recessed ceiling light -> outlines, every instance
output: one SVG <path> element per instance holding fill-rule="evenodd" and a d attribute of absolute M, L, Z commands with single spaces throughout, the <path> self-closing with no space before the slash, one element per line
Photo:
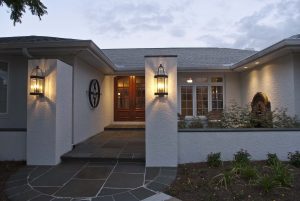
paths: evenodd
<path fill-rule="evenodd" d="M 193 82 L 192 78 L 188 78 L 186 82 L 189 83 L 193 83 Z"/>
<path fill-rule="evenodd" d="M 249 67 L 245 66 L 242 68 L 246 69 Z"/>
<path fill-rule="evenodd" d="M 260 62 L 258 61 L 256 61 L 255 64 L 256 65 L 260 64 Z"/>

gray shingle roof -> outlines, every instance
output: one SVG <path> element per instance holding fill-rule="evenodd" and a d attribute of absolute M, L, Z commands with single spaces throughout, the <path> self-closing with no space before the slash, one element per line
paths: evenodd
<path fill-rule="evenodd" d="M 56 37 L 38 36 L 19 36 L 17 37 L 1 37 L 0 39 L 0 43 L 24 43 L 45 42 L 54 42 L 71 41 L 81 41 L 77 39 L 60 38 Z"/>
<path fill-rule="evenodd" d="M 228 69 L 231 65 L 256 53 L 256 51 L 225 48 L 134 48 L 130 49 L 101 49 L 116 66 L 120 70 L 142 70 L 144 67 L 144 55 L 178 55 L 178 68 L 183 69 Z"/>

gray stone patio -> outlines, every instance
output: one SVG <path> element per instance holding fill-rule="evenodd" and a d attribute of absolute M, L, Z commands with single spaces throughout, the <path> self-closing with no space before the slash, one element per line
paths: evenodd
<path fill-rule="evenodd" d="M 116 159 L 114 160 L 132 161 L 136 161 L 145 162 L 145 132 L 142 130 L 108 130 L 103 132 L 102 132 L 75 146 L 73 150 L 63 155 L 62 158 L 64 160 L 74 160 L 72 159 L 95 161 L 103 161 L 103 159 L 109 160 Z"/>
<path fill-rule="evenodd" d="M 58 200 L 63 201 L 78 201 L 82 200 L 97 201 L 137 201 L 146 199 L 148 200 L 157 200 L 159 196 L 166 198 L 166 195 L 161 195 L 160 192 L 167 188 L 176 177 L 176 168 L 145 168 L 144 163 L 116 162 L 65 162 L 56 166 L 29 166 L 22 169 L 11 177 L 6 184 L 6 188 L 5 192 L 11 201 L 54 201 Z"/>

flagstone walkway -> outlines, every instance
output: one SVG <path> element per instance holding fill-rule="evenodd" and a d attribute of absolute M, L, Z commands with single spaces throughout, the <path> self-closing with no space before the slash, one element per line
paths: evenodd
<path fill-rule="evenodd" d="M 10 177 L 6 184 L 6 188 L 5 193 L 11 201 L 24 201 L 28 200 L 33 201 L 132 201 L 149 200 L 158 201 L 161 197 L 161 200 L 175 200 L 164 194 L 160 193 L 169 186 L 176 176 L 176 168 L 146 168 L 144 163 L 134 162 L 81 162 L 65 162 L 56 166 L 28 166 L 22 169 Z"/>

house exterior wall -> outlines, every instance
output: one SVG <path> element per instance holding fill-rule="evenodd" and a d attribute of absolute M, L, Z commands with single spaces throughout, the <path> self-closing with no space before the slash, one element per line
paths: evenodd
<path fill-rule="evenodd" d="M 44 97 L 33 96 L 28 94 L 27 97 L 27 165 L 57 165 L 60 161 L 60 156 L 64 153 L 71 150 L 72 146 L 72 104 L 72 67 L 58 60 L 51 59 L 49 60 L 28 60 L 28 92 L 30 89 L 30 76 L 32 69 L 38 65 L 45 73 L 45 93 Z"/>
<path fill-rule="evenodd" d="M 161 167 L 166 166 L 172 167 L 177 166 L 178 155 L 177 129 L 177 57 L 170 57 L 166 56 L 162 57 L 156 56 L 158 57 L 145 57 L 145 87 L 145 105 L 146 133 L 145 131 L 146 139 L 146 167 L 153 167 L 158 166 Z M 168 96 L 162 97 L 158 97 L 154 95 L 155 91 L 154 86 L 154 76 L 160 63 L 164 66 L 168 76 Z"/>
<path fill-rule="evenodd" d="M 295 88 L 294 86 L 295 103 L 295 114 L 296 114 L 299 120 L 300 116 L 300 95 L 299 91 L 300 87 L 300 54 L 295 54 L 293 60 L 294 58 L 294 80 Z"/>
<path fill-rule="evenodd" d="M 74 86 L 73 109 L 74 113 L 73 118 L 73 145 L 83 141 L 92 136 L 99 133 L 104 130 L 104 127 L 112 122 L 112 117 L 113 113 L 112 109 L 113 101 L 112 95 L 113 97 L 112 79 L 110 76 L 106 77 L 100 71 L 81 60 L 76 57 L 74 64 Z M 100 102 L 98 107 L 93 109 L 89 105 L 88 93 L 87 93 L 91 79 L 97 79 L 99 82 L 102 94 L 100 97 Z"/>
<path fill-rule="evenodd" d="M 237 131 L 233 130 L 229 132 L 218 131 L 212 132 L 178 132 L 179 164 L 195 162 L 205 162 L 207 159 L 207 155 L 212 152 L 221 152 L 223 161 L 229 161 L 233 159 L 233 154 L 242 149 L 247 150 L 251 155 L 253 160 L 266 160 L 266 153 L 276 153 L 280 160 L 287 160 L 287 156 L 288 152 L 293 152 L 300 149 L 300 131 Z"/>
<path fill-rule="evenodd" d="M 0 55 L 0 61 L 7 62 L 8 64 L 8 71 L 9 75 L 8 82 L 8 114 L 0 114 L 0 128 L 26 128 L 27 98 L 27 58 L 20 56 L 8 56 Z"/>
<path fill-rule="evenodd" d="M 4 55 L 0 55 L 0 61 L 7 62 L 8 64 L 8 110 L 7 114 L 0 114 L 0 161 L 7 160 L 26 160 L 26 133 L 27 103 L 27 58 L 20 56 Z"/>
<path fill-rule="evenodd" d="M 293 55 L 289 54 L 278 58 L 267 63 L 241 73 L 241 82 L 242 88 L 241 92 L 242 104 L 244 105 L 249 104 L 254 96 L 257 92 L 261 92 L 265 93 L 268 97 L 271 103 L 271 109 L 273 110 L 276 108 L 287 108 L 290 115 L 295 115 L 295 97 L 294 78 Z"/>
<path fill-rule="evenodd" d="M 0 131 L 0 161 L 17 161 L 26 160 L 26 131 Z"/>

